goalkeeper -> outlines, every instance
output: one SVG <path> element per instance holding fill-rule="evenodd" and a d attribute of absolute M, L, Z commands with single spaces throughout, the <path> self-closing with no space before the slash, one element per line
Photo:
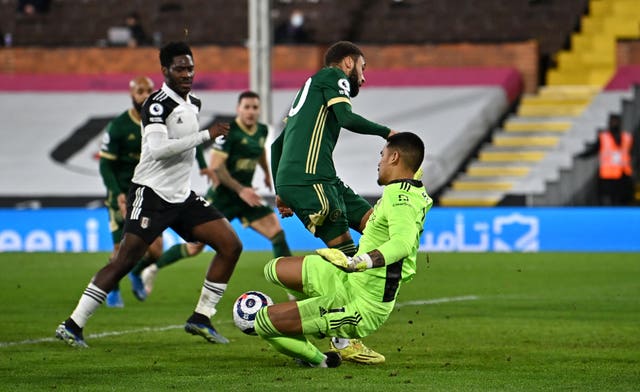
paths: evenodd
<path fill-rule="evenodd" d="M 361 338 L 374 332 L 386 321 L 393 309 L 400 284 L 412 279 L 416 271 L 416 261 L 420 236 L 424 225 L 426 214 L 432 205 L 432 201 L 421 182 L 413 179 L 424 159 L 424 144 L 416 134 L 403 132 L 389 137 L 381 155 L 378 167 L 378 184 L 386 186 L 381 197 L 368 220 L 361 238 L 358 252 L 352 259 L 337 249 L 318 249 L 317 254 L 300 257 L 285 257 L 272 260 L 264 267 L 267 280 L 284 287 L 300 300 L 277 304 L 261 309 L 256 318 L 255 331 L 279 352 L 295 358 L 300 362 L 315 367 L 336 367 L 342 362 L 338 351 L 322 352 L 307 339 L 304 335 L 326 336 L 348 338 Z"/>

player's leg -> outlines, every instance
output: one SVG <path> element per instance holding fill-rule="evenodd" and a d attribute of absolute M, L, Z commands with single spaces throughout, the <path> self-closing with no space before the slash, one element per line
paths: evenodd
<path fill-rule="evenodd" d="M 330 184 L 319 183 L 308 186 L 283 186 L 278 189 L 279 195 L 292 210 L 309 231 L 324 242 L 327 246 L 339 249 L 348 256 L 356 253 L 356 247 L 350 234 L 348 222 L 346 216 L 346 207 L 341 195 L 342 189 Z"/>
<path fill-rule="evenodd" d="M 87 347 L 83 337 L 83 329 L 88 319 L 105 300 L 108 292 L 112 290 L 123 277 L 133 268 L 135 264 L 145 253 L 152 242 L 167 226 L 167 222 L 174 218 L 170 211 L 165 211 L 159 207 L 163 202 L 151 189 L 133 184 L 130 190 L 127 209 L 128 213 L 124 228 L 124 234 L 117 253 L 111 262 L 98 271 L 81 296 L 79 302 L 69 318 L 59 325 L 56 331 L 56 337 L 73 346 Z M 130 217 L 135 212 L 134 220 Z M 132 208 L 135 203 L 136 209 Z"/>
<path fill-rule="evenodd" d="M 182 259 L 195 256 L 202 252 L 205 246 L 203 243 L 195 242 L 187 242 L 174 245 L 159 256 L 155 263 L 151 264 L 141 271 L 140 276 L 142 282 L 146 293 L 150 294 L 152 290 L 159 270 L 172 264 Z"/>
<path fill-rule="evenodd" d="M 144 301 L 146 299 L 147 295 L 141 275 L 141 271 L 148 266 L 154 263 L 162 253 L 163 243 L 162 235 L 159 235 L 152 243 L 145 254 L 136 264 L 128 275 L 132 285 L 132 290 L 134 297 L 140 301 Z"/>
<path fill-rule="evenodd" d="M 107 208 L 109 216 L 109 226 L 113 242 L 113 250 L 109 259 L 109 263 L 115 256 L 119 249 L 119 244 L 122 238 L 124 223 L 124 218 L 117 207 L 117 203 L 115 203 L 115 207 L 108 203 Z M 108 294 L 105 303 L 106 307 L 116 308 L 120 308 L 124 307 L 124 302 L 123 302 L 118 282 L 114 288 Z"/>
<path fill-rule="evenodd" d="M 148 245 L 143 239 L 135 234 L 125 233 L 124 237 L 120 245 L 120 248 L 114 259 L 97 273 L 82 294 L 76 307 L 69 318 L 59 325 L 56 331 L 56 337 L 73 346 L 82 347 L 86 347 L 83 336 L 83 331 L 88 319 L 95 311 L 106 299 L 107 293 L 115 287 L 122 277 L 126 275 L 145 252 Z"/>
<path fill-rule="evenodd" d="M 266 206 L 262 207 L 253 208 L 245 213 L 243 219 L 249 221 L 249 226 L 254 230 L 266 238 L 271 242 L 274 256 L 277 257 L 291 256 L 291 253 L 284 232 L 276 215 L 271 208 Z"/>
<path fill-rule="evenodd" d="M 265 275 L 268 280 L 281 286 L 301 292 L 305 290 L 303 282 L 309 279 L 315 279 L 310 285 L 318 290 L 309 290 L 308 294 L 319 296 L 296 302 L 292 301 L 273 305 L 263 309 L 258 313 L 255 323 L 255 329 L 258 335 L 278 351 L 313 367 L 337 367 L 341 361 L 340 356 L 335 352 L 323 353 L 304 336 L 308 334 L 323 336 L 329 332 L 331 324 L 327 322 L 327 312 L 318 312 L 317 308 L 331 310 L 337 296 L 341 297 L 341 288 L 336 286 L 336 282 L 342 282 L 341 278 L 333 275 L 344 273 L 320 259 L 315 260 L 320 268 L 311 274 L 303 270 L 306 260 L 315 256 L 306 257 L 289 257 L 274 259 L 265 266 Z M 322 293 L 330 293 L 327 297 L 321 296 Z"/>
<path fill-rule="evenodd" d="M 348 221 L 349 227 L 363 234 L 363 232 L 369 217 L 373 211 L 372 206 L 361 196 L 353 191 L 353 189 L 340 181 L 338 188 L 341 192 L 341 196 L 344 202 L 346 210 L 346 216 Z"/>
<path fill-rule="evenodd" d="M 228 339 L 218 333 L 212 325 L 210 319 L 216 312 L 216 307 L 224 293 L 242 250 L 242 245 L 237 235 L 227 220 L 223 215 L 202 198 L 198 198 L 194 196 L 184 203 L 186 208 L 181 211 L 179 224 L 172 226 L 175 231 L 188 241 L 197 241 L 209 245 L 215 250 L 215 254 L 210 265 L 195 309 L 185 326 L 185 330 L 192 334 L 201 336 L 213 343 L 228 343 Z"/>
<path fill-rule="evenodd" d="M 345 205 L 345 214 L 350 228 L 362 233 L 373 210 L 370 204 L 362 197 L 345 184 L 341 182 L 337 185 L 337 189 Z M 345 360 L 365 364 L 378 364 L 385 362 L 385 357 L 364 345 L 361 341 L 353 339 L 347 339 L 334 336 L 331 340 L 331 350 L 339 351 Z M 330 247 L 338 247 L 332 245 L 333 240 L 325 243 Z M 353 248 L 353 254 L 345 253 L 346 254 L 352 256 L 357 252 L 357 248 Z"/>

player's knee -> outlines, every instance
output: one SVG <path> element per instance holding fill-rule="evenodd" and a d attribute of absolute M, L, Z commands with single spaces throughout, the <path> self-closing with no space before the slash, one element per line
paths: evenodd
<path fill-rule="evenodd" d="M 243 245 L 237 237 L 234 237 L 220 246 L 219 249 L 216 249 L 216 252 L 225 256 L 226 258 L 236 260 L 239 258 L 243 248 Z"/>
<path fill-rule="evenodd" d="M 280 257 L 272 259 L 265 265 L 264 270 L 264 274 L 265 278 L 267 281 L 280 286 L 284 287 L 284 286 L 280 281 L 278 278 L 277 274 L 276 267 L 277 262 L 282 258 Z"/>
<path fill-rule="evenodd" d="M 278 336 L 282 335 L 273 325 L 269 317 L 268 312 L 268 308 L 264 306 L 257 314 L 254 323 L 254 329 L 258 336 L 265 339 L 272 337 Z"/>

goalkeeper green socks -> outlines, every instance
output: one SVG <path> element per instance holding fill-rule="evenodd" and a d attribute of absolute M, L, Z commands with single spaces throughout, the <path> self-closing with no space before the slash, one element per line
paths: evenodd
<path fill-rule="evenodd" d="M 268 315 L 267 308 L 262 308 L 256 316 L 254 328 L 257 334 L 266 341 L 279 352 L 291 357 L 300 359 L 314 365 L 320 365 L 325 358 L 325 355 L 307 339 L 303 335 L 297 336 L 284 336 L 274 327 Z"/>

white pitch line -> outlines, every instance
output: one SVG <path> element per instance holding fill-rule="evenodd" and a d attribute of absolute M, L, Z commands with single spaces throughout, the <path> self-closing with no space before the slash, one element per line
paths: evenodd
<path fill-rule="evenodd" d="M 159 332 L 176 329 L 184 328 L 184 325 L 171 325 L 163 327 L 147 327 L 136 329 L 120 331 L 114 331 L 91 334 L 86 337 L 88 339 L 94 339 L 112 336 L 119 336 L 129 334 L 134 334 L 146 332 Z M 46 342 L 53 342 L 57 340 L 54 336 L 49 338 L 32 339 L 15 342 L 0 342 L 0 347 L 6 347 L 20 345 L 24 345 L 41 343 Z"/>
<path fill-rule="evenodd" d="M 414 306 L 436 304 L 452 302 L 467 301 L 478 300 L 479 297 L 475 295 L 468 295 L 466 296 L 448 297 L 425 300 L 408 301 L 406 302 L 396 303 L 395 307 Z"/>
<path fill-rule="evenodd" d="M 114 331 L 98 333 L 87 335 L 86 339 L 95 339 L 112 336 L 120 336 L 130 334 L 135 334 L 147 332 L 159 332 L 176 329 L 180 329 L 184 327 L 184 325 L 170 325 L 163 327 L 147 327 L 136 329 L 120 331 Z M 399 308 L 406 306 L 415 306 L 435 304 L 464 301 L 478 300 L 480 298 L 475 295 L 466 295 L 468 296 L 449 297 L 411 301 L 396 303 L 395 307 Z M 33 344 L 56 341 L 57 339 L 53 337 L 48 338 L 32 339 L 14 342 L 0 342 L 0 348 L 21 345 Z"/>

